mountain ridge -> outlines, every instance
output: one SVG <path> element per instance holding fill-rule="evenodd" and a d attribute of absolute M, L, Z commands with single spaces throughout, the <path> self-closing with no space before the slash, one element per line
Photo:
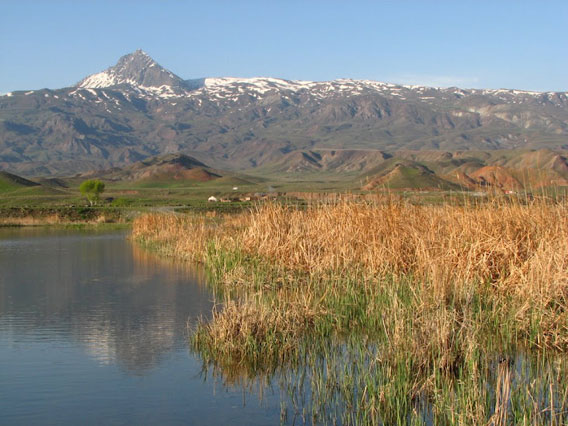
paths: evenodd
<path fill-rule="evenodd" d="M 88 76 L 73 87 L 54 90 L 22 91 L 0 96 L 0 168 L 26 175 L 62 175 L 129 164 L 152 156 L 178 152 L 188 154 L 218 169 L 243 170 L 260 167 L 282 159 L 284 154 L 315 149 L 395 151 L 402 150 L 434 150 L 443 151 L 550 148 L 560 150 L 568 148 L 568 98 L 566 92 L 544 92 L 447 88 L 437 88 L 345 79 L 323 82 L 295 81 L 266 77 L 244 78 L 208 78 L 185 80 L 162 67 L 141 50 L 120 58 L 117 64 L 100 73 Z"/>

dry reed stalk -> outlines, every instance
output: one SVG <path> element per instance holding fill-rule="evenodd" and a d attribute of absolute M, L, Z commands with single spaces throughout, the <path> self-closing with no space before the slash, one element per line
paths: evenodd
<path fill-rule="evenodd" d="M 565 205 L 487 205 L 467 207 L 449 206 L 414 206 L 402 204 L 376 206 L 346 203 L 332 206 L 310 208 L 306 211 L 294 211 L 278 205 L 267 205 L 254 212 L 242 237 L 242 245 L 247 250 L 291 267 L 316 272 L 333 269 L 344 270 L 361 266 L 370 274 L 382 276 L 393 274 L 400 276 L 411 275 L 418 281 L 426 282 L 440 295 L 445 295 L 448 289 L 471 283 L 490 283 L 498 289 L 524 297 L 528 294 L 540 298 L 566 298 L 568 285 L 568 213 Z"/>
<path fill-rule="evenodd" d="M 214 267 L 219 284 L 228 290 L 241 289 L 237 299 L 226 300 L 223 310 L 215 312 L 211 322 L 198 326 L 192 343 L 205 359 L 220 368 L 227 380 L 258 373 L 257 369 L 277 365 L 293 356 L 302 339 L 313 334 L 360 332 L 379 335 L 376 363 L 386 377 L 393 377 L 396 385 L 376 385 L 368 403 L 370 413 L 382 406 L 423 393 L 440 397 L 439 412 L 448 414 L 451 422 L 502 425 L 511 420 L 512 375 L 509 364 L 499 364 L 493 416 L 489 420 L 488 391 L 483 385 L 485 352 L 495 350 L 494 344 L 515 345 L 518 341 L 536 347 L 568 351 L 568 204 L 537 201 L 530 203 L 488 203 L 477 205 L 414 206 L 397 200 L 371 204 L 346 202 L 313 206 L 304 211 L 268 203 L 247 214 L 228 217 L 219 223 L 197 218 L 159 214 L 140 217 L 133 224 L 134 237 L 160 248 L 164 254 L 204 262 Z M 461 373 L 469 388 L 458 402 L 451 390 L 440 392 L 441 387 L 452 389 L 452 381 Z M 560 406 L 550 405 L 551 417 L 560 417 L 567 395 Z M 538 403 L 525 418 L 543 419 Z M 456 412 L 452 407 L 462 407 L 463 413 Z M 364 385 L 365 397 L 371 389 Z"/>
<path fill-rule="evenodd" d="M 182 259 L 197 261 L 202 261 L 208 243 L 215 235 L 214 226 L 203 219 L 185 216 L 181 216 L 172 214 L 148 214 L 137 217 L 133 222 L 132 231 L 132 237 L 145 243 L 151 244 L 156 247 L 164 254 Z"/>
<path fill-rule="evenodd" d="M 267 205 L 254 212 L 243 236 L 243 243 L 250 250 L 293 266 L 313 270 L 340 269 L 362 263 L 370 272 L 418 273 L 420 277 L 442 278 L 463 281 L 474 279 L 500 279 L 515 266 L 520 266 L 533 256 L 535 249 L 553 243 L 565 249 L 568 221 L 565 208 L 552 206 L 546 209 L 517 205 L 471 207 L 394 205 L 378 206 L 347 203 L 333 206 L 314 207 L 305 211 L 291 210 L 278 205 Z"/>
<path fill-rule="evenodd" d="M 498 368 L 497 384 L 495 392 L 496 399 L 494 412 L 489 421 L 489 425 L 496 426 L 504 426 L 508 424 L 508 418 L 511 390 L 512 376 L 508 360 L 506 360 L 499 363 Z"/>
<path fill-rule="evenodd" d="M 208 348 L 205 358 L 222 368 L 228 381 L 237 381 L 241 375 L 255 375 L 259 368 L 273 368 L 294 356 L 299 347 L 299 341 L 313 324 L 315 313 L 304 305 L 290 306 L 296 302 L 283 299 L 285 306 L 275 306 L 279 303 L 275 299 L 269 304 L 256 301 L 258 295 L 243 301 L 226 301 L 220 310 L 215 308 L 211 322 L 199 324 L 193 339 L 193 345 L 197 348 Z"/>
<path fill-rule="evenodd" d="M 11 217 L 0 217 L 0 225 L 9 226 L 31 226 L 54 225 L 92 224 L 93 225 L 116 222 L 123 222 L 122 218 L 117 220 L 111 216 L 110 217 L 104 214 L 96 215 L 89 219 L 78 218 L 70 216 L 68 217 L 64 214 L 55 213 L 46 215 L 40 213 L 36 216 L 32 215 Z"/>
<path fill-rule="evenodd" d="M 73 221 L 60 217 L 57 213 L 46 216 L 42 216 L 36 217 L 32 216 L 16 217 L 10 217 L 0 218 L 0 224 L 4 225 L 21 226 L 28 226 L 51 225 L 58 225 L 69 224 Z"/>
<path fill-rule="evenodd" d="M 362 270 L 367 279 L 361 280 L 362 292 L 373 293 L 377 282 L 386 279 L 407 280 L 412 290 L 419 298 L 413 306 L 416 323 L 436 337 L 425 346 L 448 347 L 459 327 L 468 331 L 474 339 L 475 325 L 467 307 L 476 296 L 492 301 L 493 306 L 515 307 L 515 317 L 519 328 L 528 335 L 535 322 L 545 331 L 537 336 L 536 345 L 568 349 L 568 209 L 566 203 L 555 204 L 537 200 L 529 204 L 497 202 L 466 206 L 449 205 L 437 206 L 414 206 L 400 201 L 370 204 L 346 202 L 313 206 L 305 210 L 298 210 L 275 204 L 264 204 L 251 213 L 228 218 L 217 227 L 201 219 L 167 215 L 146 215 L 134 220 L 133 236 L 165 248 L 167 254 L 194 260 L 204 260 L 208 242 L 214 241 L 218 250 L 237 250 L 265 259 L 283 270 L 302 270 L 313 276 L 322 276 L 332 270 L 336 276 Z M 238 282 L 242 285 L 253 279 L 243 265 L 237 265 L 224 271 L 226 284 Z M 439 324 L 432 328 L 432 315 L 438 315 Z M 341 283 L 329 292 L 342 292 Z M 308 293 L 308 289 L 298 287 L 299 292 Z M 371 308 L 367 314 L 375 314 Z"/>

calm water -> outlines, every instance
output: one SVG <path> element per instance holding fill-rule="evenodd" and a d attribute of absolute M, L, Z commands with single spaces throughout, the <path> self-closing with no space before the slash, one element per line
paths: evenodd
<path fill-rule="evenodd" d="M 280 407 L 278 391 L 264 393 L 263 400 L 238 388 L 229 388 L 201 374 L 201 361 L 188 352 L 187 323 L 211 312 L 212 302 L 201 276 L 186 266 L 167 263 L 145 252 L 129 242 L 124 233 L 97 233 L 28 229 L 0 229 L 0 424 L 274 424 L 279 422 Z"/>

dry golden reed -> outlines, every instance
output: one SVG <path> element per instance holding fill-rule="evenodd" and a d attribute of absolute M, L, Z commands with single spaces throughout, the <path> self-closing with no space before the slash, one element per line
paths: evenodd
<path fill-rule="evenodd" d="M 386 279 L 405 280 L 420 299 L 416 304 L 416 313 L 423 312 L 425 317 L 437 305 L 459 300 L 466 304 L 476 295 L 488 296 L 496 307 L 501 302 L 514 307 L 514 318 L 520 328 L 528 334 L 536 321 L 545 332 L 538 334 L 533 344 L 566 349 L 568 344 L 568 209 L 566 204 L 536 200 L 528 203 L 512 202 L 495 202 L 467 205 L 417 206 L 402 202 L 387 202 L 380 204 L 345 202 L 312 206 L 303 211 L 276 204 L 264 204 L 251 212 L 227 218 L 219 223 L 197 218 L 159 214 L 146 215 L 134 220 L 133 237 L 152 243 L 167 254 L 182 258 L 203 261 L 207 258 L 207 245 L 212 242 L 219 251 L 239 251 L 265 260 L 283 270 L 297 270 L 312 275 L 322 276 L 331 271 L 337 276 L 355 273 L 363 275 L 360 286 L 372 286 L 374 282 Z M 238 264 L 225 270 L 223 280 L 228 284 L 238 282 L 244 284 L 252 279 L 245 265 Z M 332 291 L 341 292 L 341 282 Z M 443 333 L 444 327 L 437 327 L 437 333 Z M 310 290 L 298 288 L 304 294 Z"/>
<path fill-rule="evenodd" d="M 344 203 L 310 208 L 306 211 L 292 210 L 276 205 L 265 205 L 252 214 L 242 236 L 242 245 L 246 250 L 282 263 L 290 267 L 311 271 L 340 270 L 363 267 L 370 275 L 411 275 L 418 281 L 427 282 L 436 288 L 457 285 L 467 282 L 489 282 L 502 289 L 521 293 L 526 296 L 543 295 L 564 296 L 568 285 L 568 212 L 566 205 L 522 204 L 492 204 L 477 206 L 416 206 L 400 203 L 381 205 Z"/>
<path fill-rule="evenodd" d="M 480 424 L 539 423 L 567 419 L 568 395 L 562 374 L 524 383 L 514 377 L 521 373 L 511 366 L 508 354 L 498 366 L 493 392 L 488 391 L 492 355 L 513 353 L 518 345 L 532 353 L 546 354 L 550 348 L 563 352 L 568 351 L 568 203 L 543 200 L 498 199 L 476 204 L 417 205 L 390 199 L 371 202 L 336 201 L 300 209 L 277 204 L 263 204 L 248 213 L 220 218 L 195 217 L 166 214 L 149 214 L 134 220 L 133 237 L 171 256 L 205 263 L 213 274 L 216 285 L 227 291 L 221 309 L 214 312 L 212 321 L 198 325 L 191 341 L 205 361 L 217 366 L 227 380 L 234 381 L 298 358 L 302 344 L 329 340 L 330 335 L 350 336 L 376 346 L 367 356 L 370 369 L 356 384 L 344 370 L 344 358 L 338 357 L 339 375 L 315 383 L 316 389 L 338 389 L 357 413 L 367 413 L 360 423 L 380 423 L 396 412 L 390 423 L 407 420 L 413 402 L 426 395 L 434 416 L 448 424 Z M 541 383 L 550 383 L 549 396 L 542 398 Z M 325 391 L 321 399 L 333 401 Z M 348 399 L 362 394 L 360 401 Z"/>
<path fill-rule="evenodd" d="M 536 336 L 536 344 L 566 349 L 568 342 L 568 205 L 535 201 L 528 204 L 505 202 L 497 202 L 465 206 L 448 205 L 436 206 L 417 206 L 399 202 L 379 205 L 344 203 L 313 207 L 305 211 L 293 210 L 277 205 L 262 206 L 251 215 L 241 237 L 241 245 L 245 250 L 289 267 L 316 273 L 331 270 L 347 272 L 362 269 L 367 276 L 408 278 L 419 294 L 431 294 L 431 300 L 417 306 L 419 310 L 429 310 L 428 305 L 458 299 L 467 301 L 481 292 L 480 287 L 488 286 L 490 299 L 501 298 L 503 304 L 515 304 L 517 326 L 528 333 L 535 321 L 545 331 Z"/>
<path fill-rule="evenodd" d="M 132 237 L 137 240 L 154 247 L 160 251 L 163 255 L 172 256 L 181 259 L 196 261 L 202 261 L 208 240 L 215 237 L 212 225 L 203 218 L 197 218 L 189 216 L 184 216 L 172 214 L 164 214 L 154 213 L 140 216 L 134 219 L 132 227 Z"/>
<path fill-rule="evenodd" d="M 60 218 L 60 216 L 56 214 L 43 217 L 23 216 L 25 217 L 6 217 L 0 218 L 0 225 L 11 226 L 28 226 L 51 225 L 55 225 L 66 224 L 70 223 L 70 221 Z"/>

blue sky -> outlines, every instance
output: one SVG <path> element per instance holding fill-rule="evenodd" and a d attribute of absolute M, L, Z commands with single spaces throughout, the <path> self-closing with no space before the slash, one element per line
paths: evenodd
<path fill-rule="evenodd" d="M 315 0 L 215 1 L 189 2 L 169 0 L 154 1 L 24 0 L 0 0 L 0 94 L 14 90 L 67 87 L 74 84 L 84 77 L 113 65 L 120 56 L 141 48 L 165 67 L 184 78 L 212 76 L 233 76 L 240 77 L 269 76 L 289 79 L 326 80 L 341 78 L 368 79 L 398 83 L 473 88 L 512 88 L 543 91 L 568 91 L 568 1 L 474 1 L 464 0 L 442 1 L 353 1 Z"/>

